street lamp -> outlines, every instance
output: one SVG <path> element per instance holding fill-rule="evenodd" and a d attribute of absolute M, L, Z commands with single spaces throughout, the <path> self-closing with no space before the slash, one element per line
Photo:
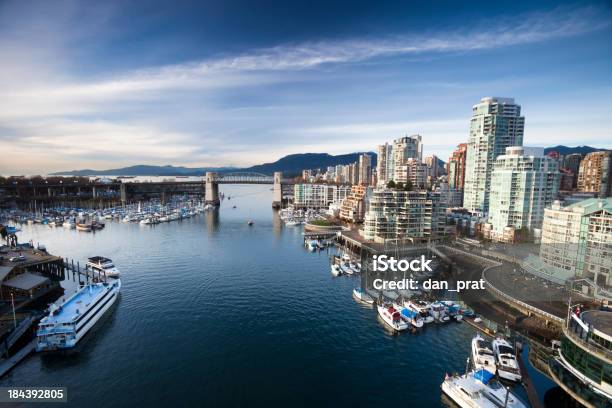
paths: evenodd
<path fill-rule="evenodd" d="M 14 328 L 15 330 L 17 326 L 16 323 L 16 319 L 15 308 L 13 292 L 11 292 L 11 300 L 12 306 L 13 318 L 14 324 Z"/>

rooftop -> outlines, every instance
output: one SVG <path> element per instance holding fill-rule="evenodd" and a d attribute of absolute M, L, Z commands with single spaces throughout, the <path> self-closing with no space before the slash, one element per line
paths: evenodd
<path fill-rule="evenodd" d="M 612 196 L 607 198 L 590 198 L 570 205 L 564 208 L 564 210 L 581 212 L 585 214 L 588 214 L 604 209 L 609 212 L 612 212 Z"/>
<path fill-rule="evenodd" d="M 582 312 L 581 319 L 588 324 L 593 326 L 597 330 L 606 334 L 607 335 L 612 336 L 612 312 L 608 311 L 596 310 Z"/>
<path fill-rule="evenodd" d="M 64 303 L 55 315 L 48 316 L 43 319 L 43 323 L 64 323 L 72 322 L 79 313 L 83 313 L 87 307 L 96 297 L 99 294 L 104 290 L 103 284 L 95 284 L 87 286 L 87 287 L 74 295 Z"/>

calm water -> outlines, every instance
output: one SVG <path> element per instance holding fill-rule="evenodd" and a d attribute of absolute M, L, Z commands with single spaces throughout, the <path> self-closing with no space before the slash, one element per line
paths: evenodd
<path fill-rule="evenodd" d="M 19 239 L 44 243 L 51 253 L 81 260 L 93 255 L 110 256 L 122 271 L 123 293 L 117 306 L 87 339 L 77 354 L 58 358 L 31 356 L 0 382 L 0 386 L 67 386 L 69 406 L 82 407 L 133 406 L 292 406 L 379 406 L 386 405 L 445 406 L 439 387 L 446 372 L 463 371 L 474 331 L 466 324 L 427 327 L 422 333 L 390 336 L 378 320 L 375 310 L 358 305 L 351 297 L 351 289 L 358 284 L 358 278 L 332 278 L 327 253 L 309 254 L 302 246 L 301 228 L 283 227 L 272 212 L 270 186 L 229 186 L 222 190 L 233 198 L 225 202 L 218 213 L 207 213 L 188 220 L 152 226 L 108 222 L 105 230 L 95 234 L 38 226 L 24 226 Z M 542 390 L 551 385 L 538 376 L 537 383 Z M 252 228 L 245 223 L 250 218 L 256 222 Z"/>

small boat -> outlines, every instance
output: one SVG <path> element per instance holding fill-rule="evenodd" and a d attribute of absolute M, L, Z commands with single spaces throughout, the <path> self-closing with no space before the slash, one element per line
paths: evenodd
<path fill-rule="evenodd" d="M 434 319 L 437 323 L 445 323 L 450 321 L 450 317 L 446 314 L 446 308 L 444 304 L 436 301 L 437 302 L 433 302 L 430 306 L 430 313 Z"/>
<path fill-rule="evenodd" d="M 310 252 L 314 252 L 318 250 L 319 248 L 318 244 L 316 240 L 310 240 L 306 242 L 306 246 Z"/>
<path fill-rule="evenodd" d="M 497 373 L 500 378 L 516 382 L 520 382 L 522 378 L 514 349 L 503 337 L 497 337 L 492 343 L 493 350 L 497 366 Z"/>
<path fill-rule="evenodd" d="M 521 401 L 518 397 L 507 388 L 503 387 L 499 382 L 493 380 L 494 375 L 485 370 L 479 370 L 470 372 L 462 376 L 447 376 L 441 386 L 443 392 L 454 402 L 461 408 L 527 408 L 527 405 Z"/>
<path fill-rule="evenodd" d="M 495 359 L 490 343 L 485 340 L 479 333 L 472 340 L 472 345 L 471 343 L 472 351 L 472 362 L 475 370 L 479 370 L 483 369 L 494 375 L 495 375 L 496 371 L 496 363 Z"/>
<path fill-rule="evenodd" d="M 461 306 L 451 301 L 445 301 L 441 303 L 445 304 L 447 313 L 450 318 L 458 322 L 462 320 L 463 316 L 461 312 Z"/>
<path fill-rule="evenodd" d="M 395 302 L 394 301 L 393 306 L 395 309 L 400 311 L 400 316 L 402 319 L 416 328 L 422 328 L 424 324 L 423 320 L 420 316 L 419 313 L 403 306 Z"/>
<path fill-rule="evenodd" d="M 396 331 L 402 331 L 408 329 L 408 324 L 402 319 L 399 311 L 389 305 L 377 305 L 378 314 L 389 327 Z"/>
<path fill-rule="evenodd" d="M 62 225 L 64 228 L 73 229 L 77 228 L 76 227 L 76 222 L 68 219 L 64 221 Z"/>
<path fill-rule="evenodd" d="M 419 301 L 405 300 L 404 302 L 404 306 L 409 309 L 418 312 L 422 319 L 425 324 L 434 322 L 434 318 L 430 312 L 429 304 L 423 301 Z"/>
<path fill-rule="evenodd" d="M 339 276 L 342 274 L 342 270 L 341 270 L 339 265 L 335 264 L 334 263 L 331 267 L 331 272 L 333 276 Z"/>
<path fill-rule="evenodd" d="M 148 225 L 152 223 L 150 218 L 146 218 L 142 219 L 139 223 L 139 224 L 144 225 Z"/>
<path fill-rule="evenodd" d="M 298 224 L 298 222 L 292 219 L 288 220 L 285 223 L 286 226 L 297 226 Z"/>
<path fill-rule="evenodd" d="M 360 273 L 361 271 L 360 265 L 359 267 L 358 264 L 353 262 L 349 262 L 349 266 L 354 273 Z"/>
<path fill-rule="evenodd" d="M 89 257 L 87 262 L 86 267 L 93 270 L 93 271 L 98 272 L 101 276 L 113 278 L 117 278 L 120 276 L 120 272 L 113 263 L 111 259 L 104 257 L 99 256 Z"/>
<path fill-rule="evenodd" d="M 367 293 L 361 288 L 354 288 L 353 291 L 353 297 L 357 300 L 363 303 L 370 304 L 370 305 L 374 304 L 374 299 Z"/>
<path fill-rule="evenodd" d="M 252 220 L 248 220 L 247 223 L 247 225 L 252 226 L 254 224 Z"/>
<path fill-rule="evenodd" d="M 78 342 L 98 321 L 111 306 L 115 303 L 121 288 L 121 281 L 117 279 L 110 282 L 88 284 L 84 286 L 60 306 L 53 304 L 50 308 L 50 313 L 39 322 L 36 335 L 37 337 L 36 352 L 43 352 L 74 348 Z"/>
<path fill-rule="evenodd" d="M 343 273 L 349 275 L 353 275 L 354 272 L 350 267 L 348 263 L 343 263 L 339 265 Z"/>
<path fill-rule="evenodd" d="M 92 231 L 92 227 L 91 224 L 83 223 L 77 223 L 76 226 L 76 230 L 81 231 L 90 232 Z"/>

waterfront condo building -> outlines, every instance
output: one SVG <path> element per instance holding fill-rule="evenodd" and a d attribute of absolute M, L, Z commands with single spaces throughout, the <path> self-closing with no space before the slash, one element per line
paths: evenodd
<path fill-rule="evenodd" d="M 359 157 L 359 177 L 358 183 L 364 185 L 370 185 L 372 174 L 371 159 L 370 155 L 366 154 L 361 154 Z"/>
<path fill-rule="evenodd" d="M 368 201 L 368 207 L 364 220 L 364 228 L 359 232 L 365 239 L 380 243 L 403 243 L 426 242 L 431 239 L 437 239 L 446 235 L 446 207 L 439 192 L 419 191 L 409 191 L 381 188 L 373 191 Z"/>
<path fill-rule="evenodd" d="M 599 151 L 587 154 L 580 164 L 578 178 L 578 189 L 582 192 L 593 192 L 598 194 L 598 196 L 603 198 L 612 195 L 612 151 Z"/>
<path fill-rule="evenodd" d="M 586 294 L 604 298 L 612 298 L 610 290 L 612 286 L 612 198 L 600 199 L 592 198 L 563 207 L 557 200 L 550 208 L 545 209 L 539 257 L 529 257 L 524 265 L 528 271 L 558 283 L 564 284 L 570 281 L 582 282 L 578 288 Z"/>
<path fill-rule="evenodd" d="M 350 192 L 350 186 L 344 185 L 316 184 L 311 184 L 306 183 L 302 184 L 294 184 L 294 200 L 293 202 L 294 208 L 305 209 L 319 209 L 328 208 L 329 205 L 333 203 L 341 203 L 343 199 L 347 197 Z"/>
<path fill-rule="evenodd" d="M 487 213 L 489 208 L 489 196 L 491 176 L 493 165 L 498 156 L 503 155 L 506 147 L 523 145 L 524 119 L 521 115 L 521 107 L 511 98 L 485 97 L 477 104 L 473 106 L 473 112 L 470 124 L 470 131 L 466 156 L 466 161 L 464 195 L 464 206 L 470 211 L 476 213 Z"/>
<path fill-rule="evenodd" d="M 526 148 L 519 146 L 506 148 L 506 153 L 495 160 L 492 171 L 490 185 L 490 203 L 488 215 L 488 235 L 492 240 L 506 242 L 513 242 L 517 231 L 523 229 L 531 231 L 541 228 L 544 214 L 544 209 L 552 204 L 557 198 L 561 176 L 559 170 L 558 161 L 543 154 L 544 150 L 540 148 Z"/>
<path fill-rule="evenodd" d="M 363 185 L 352 185 L 350 194 L 342 202 L 340 210 L 339 217 L 344 220 L 353 223 L 359 223 L 363 221 L 366 206 L 367 186 Z"/>
<path fill-rule="evenodd" d="M 382 186 L 386 186 L 389 181 L 393 180 L 394 165 L 393 154 L 393 145 L 386 143 L 377 147 L 377 164 L 376 168 L 377 172 L 377 185 Z"/>

